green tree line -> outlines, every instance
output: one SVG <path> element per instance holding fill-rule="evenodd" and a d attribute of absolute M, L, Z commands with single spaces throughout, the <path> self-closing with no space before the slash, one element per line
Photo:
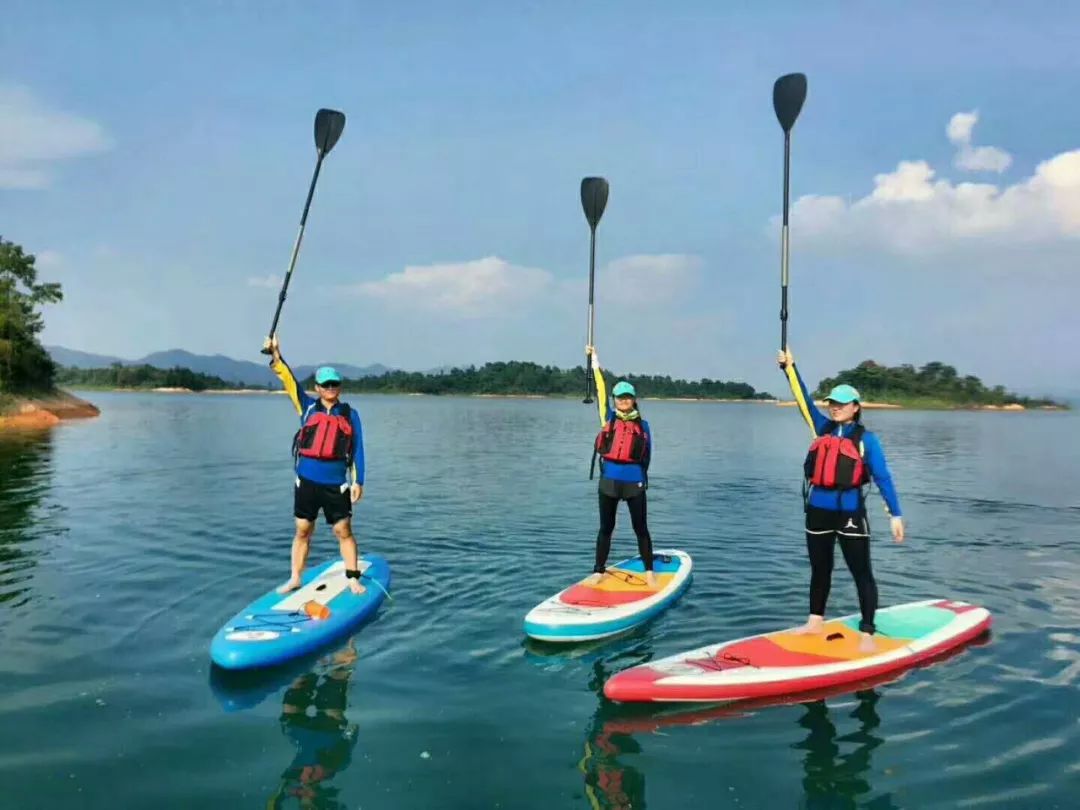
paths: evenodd
<path fill-rule="evenodd" d="M 224 380 L 216 376 L 200 373 L 181 367 L 163 369 L 148 365 L 122 365 L 118 363 L 105 368 L 85 369 L 70 367 L 60 367 L 55 378 L 59 385 L 114 388 L 151 388 L 166 387 L 185 388 L 194 391 L 203 391 L 209 389 L 239 389 L 245 387 Z"/>
<path fill-rule="evenodd" d="M 62 301 L 62 294 L 59 283 L 38 283 L 34 256 L 24 252 L 20 246 L 0 237 L 0 393 L 9 394 L 34 393 L 51 391 L 54 386 L 55 365 L 37 338 L 45 324 L 39 310 L 42 305 Z"/>
<path fill-rule="evenodd" d="M 342 389 L 347 392 L 416 393 L 439 395 L 580 395 L 584 394 L 585 372 L 583 367 L 564 369 L 530 362 L 512 361 L 488 363 L 482 366 L 456 367 L 441 373 L 390 371 L 381 375 L 345 380 Z M 617 379 L 626 379 L 633 383 L 642 398 L 677 397 L 712 399 L 773 399 L 770 394 L 756 391 L 749 384 L 708 379 L 689 381 L 668 376 L 635 375 L 617 376 L 604 371 L 609 391 Z M 304 383 L 310 387 L 314 381 L 309 377 Z"/>
<path fill-rule="evenodd" d="M 870 401 L 895 402 L 913 399 L 934 400 L 957 405 L 1003 405 L 1015 403 L 1027 407 L 1054 406 L 1059 404 L 1049 399 L 1025 397 L 1007 391 L 1000 385 L 988 389 L 977 376 L 970 375 L 960 376 L 954 367 L 937 361 L 930 362 L 917 369 L 911 363 L 890 368 L 867 359 L 854 368 L 839 372 L 836 376 L 823 379 L 814 393 L 815 397 L 824 397 L 833 386 L 844 383 L 854 386 L 864 398 Z"/>

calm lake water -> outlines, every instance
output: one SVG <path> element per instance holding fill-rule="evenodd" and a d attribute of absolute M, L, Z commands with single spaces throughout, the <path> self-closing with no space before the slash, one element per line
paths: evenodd
<path fill-rule="evenodd" d="M 909 540 L 900 547 L 889 541 L 878 495 L 873 495 L 874 561 L 883 605 L 940 596 L 979 602 L 995 614 L 992 634 L 957 656 L 863 691 L 803 704 L 761 707 L 620 706 L 602 698 L 602 682 L 619 669 L 703 644 L 789 626 L 805 618 L 808 569 L 801 526 L 800 467 L 809 436 L 793 408 L 643 401 L 656 437 L 648 513 L 656 547 L 680 547 L 695 557 L 695 583 L 675 607 L 631 636 L 563 649 L 525 641 L 520 622 L 531 606 L 590 570 L 596 526 L 595 483 L 586 479 L 596 411 L 575 401 L 352 396 L 364 419 L 369 479 L 355 523 L 362 549 L 381 552 L 393 566 L 392 600 L 346 644 L 270 677 L 222 678 L 211 672 L 207 644 L 233 611 L 286 577 L 292 528 L 291 405 L 281 396 L 84 393 L 103 410 L 100 419 L 63 425 L 50 433 L 0 442 L 0 808 L 334 807 L 355 808 L 1076 808 L 1080 789 L 1080 424 L 1078 414 L 871 412 L 867 421 L 883 438 L 909 523 Z M 855 589 L 841 563 L 834 577 L 830 614 L 856 611 Z M 636 548 L 623 510 L 612 554 L 630 556 Z M 311 561 L 337 554 L 328 526 L 319 524 Z"/>

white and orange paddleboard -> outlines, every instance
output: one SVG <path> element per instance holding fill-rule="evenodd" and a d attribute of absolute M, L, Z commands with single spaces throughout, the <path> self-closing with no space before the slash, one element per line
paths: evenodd
<path fill-rule="evenodd" d="M 659 550 L 654 553 L 655 588 L 647 585 L 643 560 L 638 556 L 608 567 L 605 576 L 597 584 L 586 584 L 588 577 L 540 603 L 527 614 L 524 621 L 524 633 L 535 639 L 552 642 L 577 642 L 603 638 L 627 631 L 651 619 L 671 606 L 689 586 L 692 564 L 690 556 L 681 550 Z"/>

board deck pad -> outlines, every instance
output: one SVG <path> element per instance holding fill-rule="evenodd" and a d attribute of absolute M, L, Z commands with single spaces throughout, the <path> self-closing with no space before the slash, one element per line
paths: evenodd
<path fill-rule="evenodd" d="M 336 597 L 348 590 L 348 579 L 345 575 L 344 561 L 336 561 L 318 576 L 298 589 L 287 594 L 278 602 L 271 607 L 271 611 L 299 611 L 307 602 L 313 601 L 327 606 Z M 372 565 L 369 561 L 363 560 L 357 565 L 361 575 L 365 574 Z"/>

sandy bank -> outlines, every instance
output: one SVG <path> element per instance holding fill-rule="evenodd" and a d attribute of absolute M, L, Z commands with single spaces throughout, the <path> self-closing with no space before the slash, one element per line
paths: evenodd
<path fill-rule="evenodd" d="M 0 417 L 0 430 L 39 429 L 51 427 L 63 420 L 89 418 L 100 415 L 100 410 L 93 404 L 60 390 L 47 395 L 28 397 L 16 397 L 8 403 Z"/>

